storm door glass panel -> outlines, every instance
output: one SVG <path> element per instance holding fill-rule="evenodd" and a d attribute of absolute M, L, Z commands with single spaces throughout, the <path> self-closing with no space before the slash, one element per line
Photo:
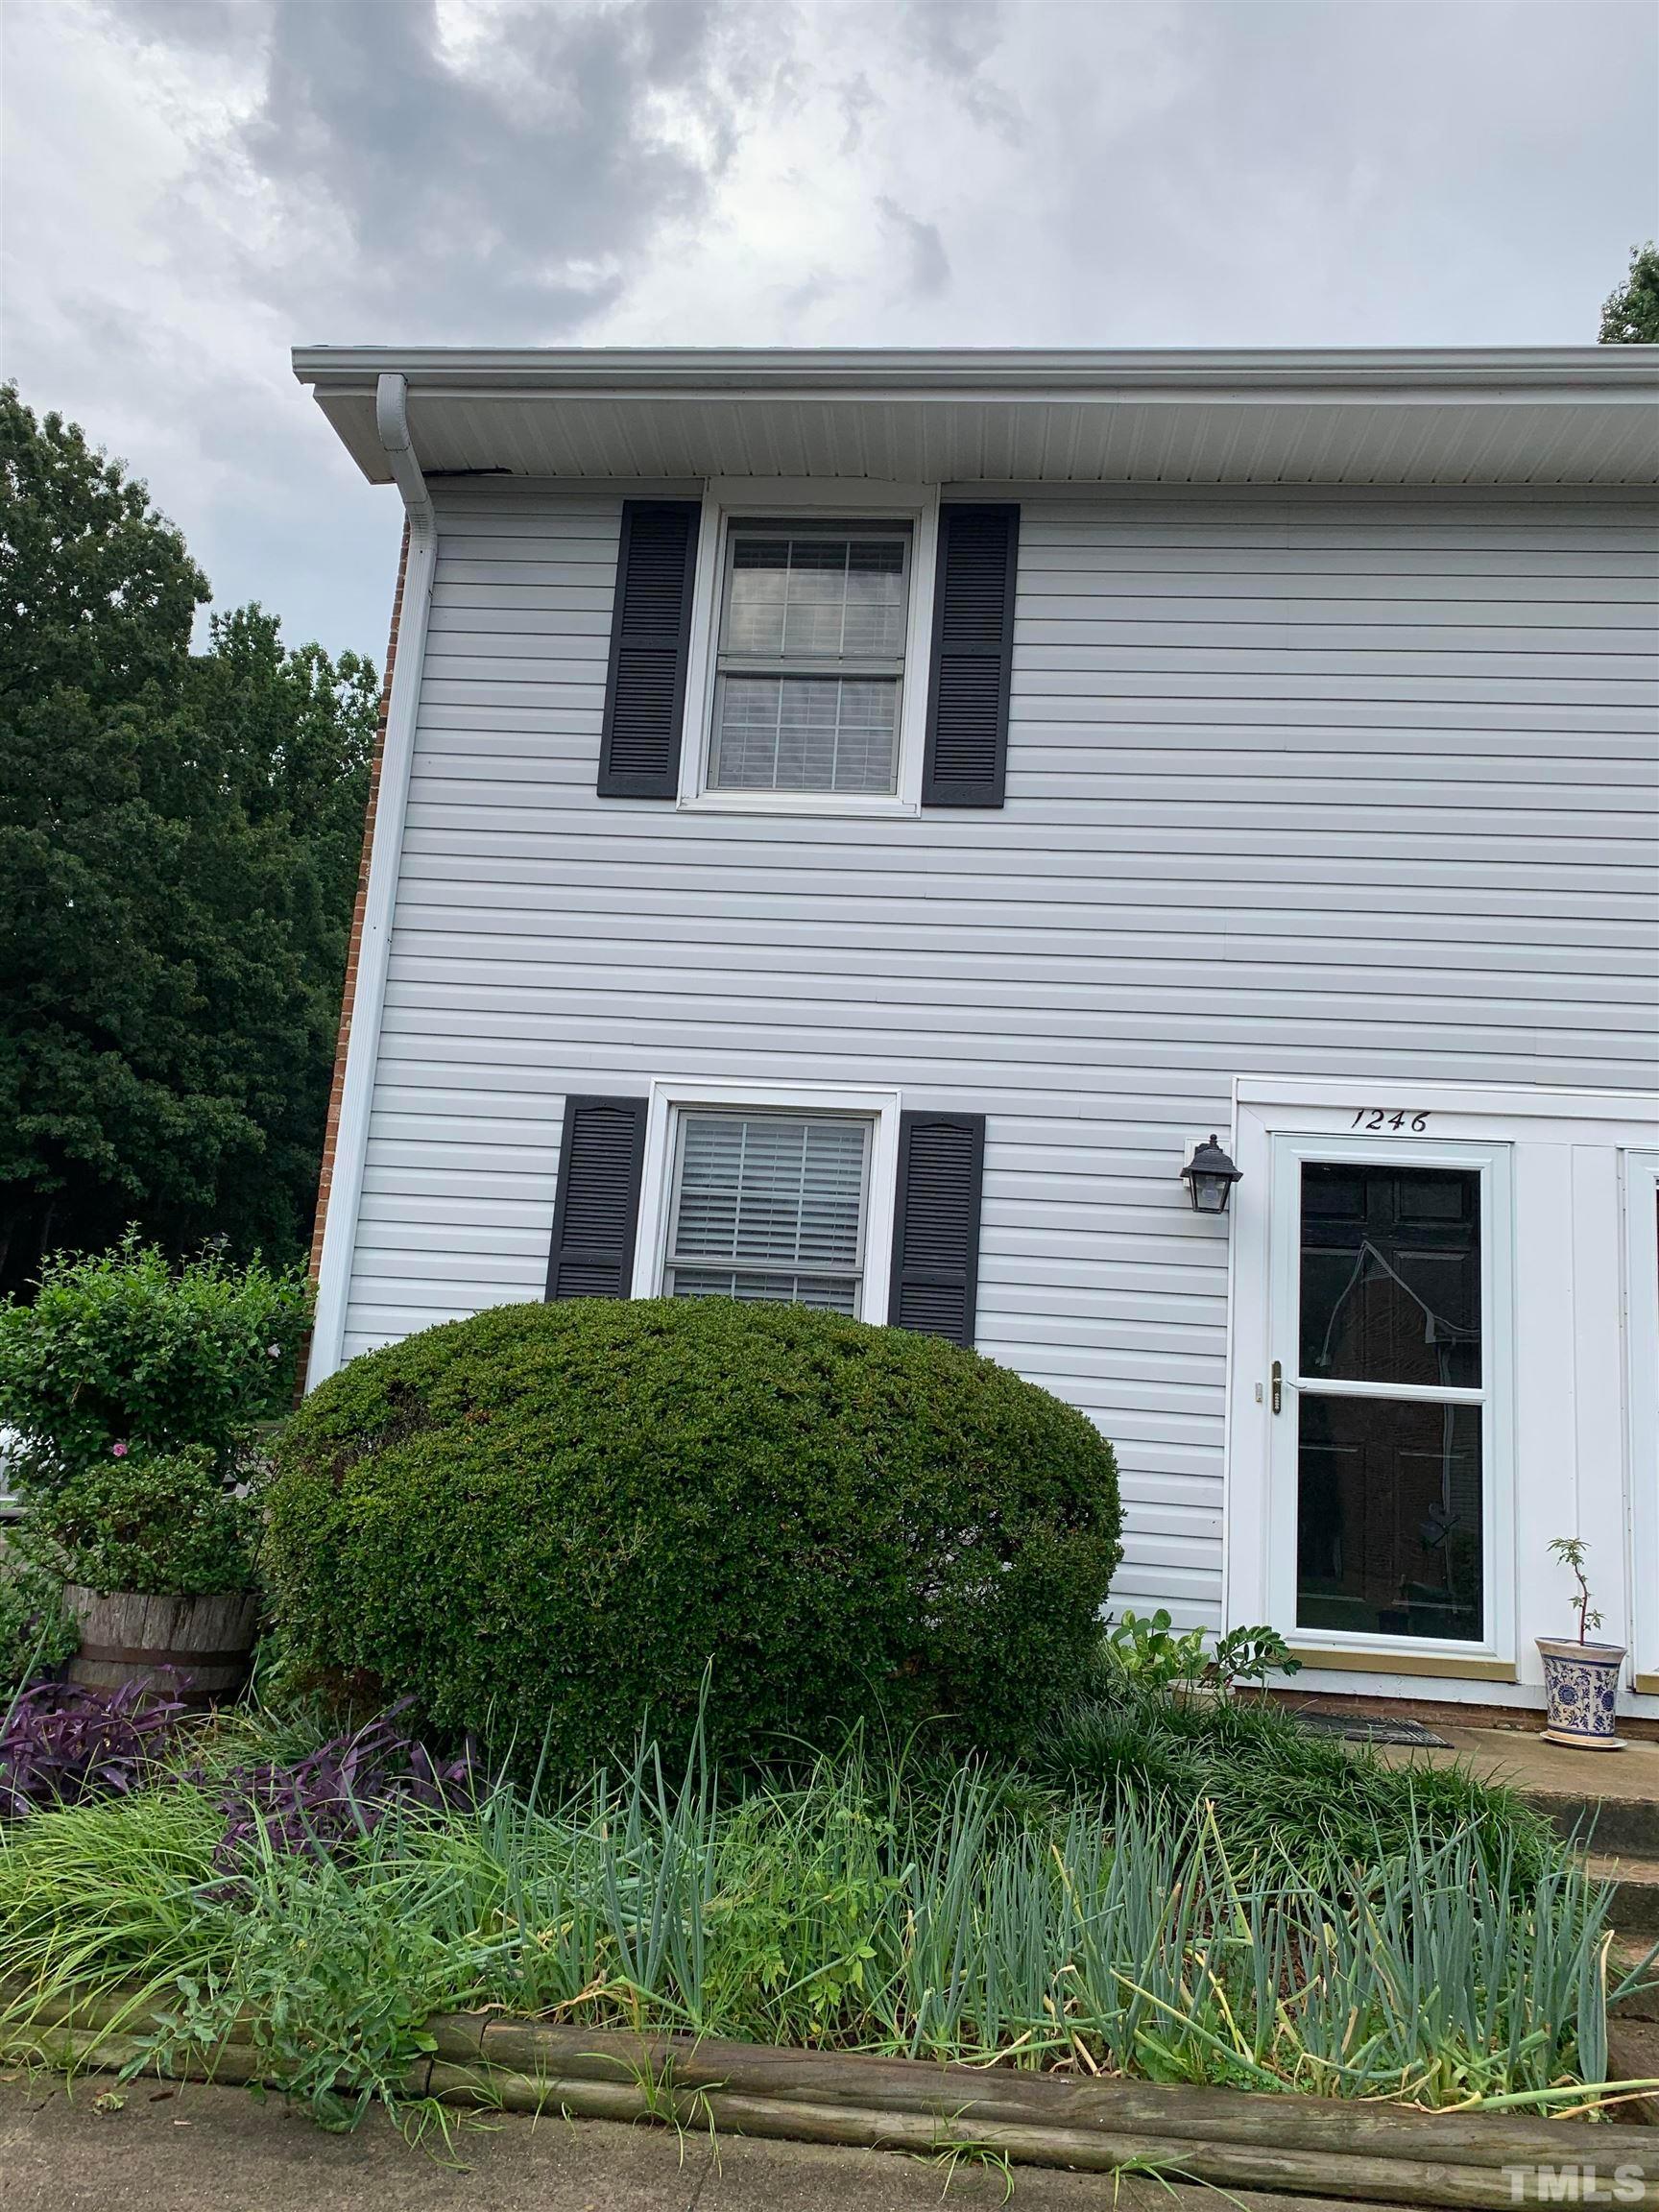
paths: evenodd
<path fill-rule="evenodd" d="M 1303 1162 L 1301 1186 L 1298 1413 L 1298 1623 L 1304 1627 L 1384 1636 L 1479 1642 L 1484 1634 L 1483 1326 L 1479 1170 L 1345 1162 Z"/>
<path fill-rule="evenodd" d="M 665 1287 L 670 1297 L 714 1296 L 804 1304 L 856 1314 L 859 1301 L 869 1124 L 847 1118 L 816 1118 L 781 1114 L 709 1113 L 682 1114 Z"/>
<path fill-rule="evenodd" d="M 1302 1192 L 1300 1368 L 1304 1379 L 1479 1388 L 1481 1383 L 1479 1170 L 1383 1166 L 1359 1163 L 1304 1162 Z"/>

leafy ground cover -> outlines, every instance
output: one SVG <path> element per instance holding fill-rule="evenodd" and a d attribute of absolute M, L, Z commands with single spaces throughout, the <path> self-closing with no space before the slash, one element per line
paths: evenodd
<path fill-rule="evenodd" d="M 1252 1700 L 1190 1699 L 1138 1688 L 1103 1654 L 1091 1680 L 1060 1705 L 1032 1746 L 1034 1770 L 1056 1785 L 1102 1792 L 1109 1803 L 1211 1804 L 1233 1855 L 1286 1852 L 1304 1875 L 1329 1880 L 1346 1866 L 1380 1863 L 1410 1848 L 1414 1838 L 1470 1831 L 1491 1872 L 1505 1864 L 1509 1880 L 1527 1890 L 1560 1862 L 1560 1845 L 1550 1825 L 1513 1791 L 1480 1780 L 1465 1768 L 1419 1767 L 1407 1778 L 1398 1770 L 1329 1738 L 1311 1736 L 1280 1707 Z"/>
<path fill-rule="evenodd" d="M 128 1794 L 153 1776 L 186 1707 L 131 1685 L 108 1694 L 66 1684 L 38 1683 L 13 1695 L 0 1713 L 0 1820 L 17 1820 L 41 1808 L 71 1805 L 84 1798 Z"/>
<path fill-rule="evenodd" d="M 1517 1808 L 1461 1778 L 1453 1791 L 1334 1751 L 1367 1815 L 1348 1834 L 1308 1815 L 1333 1745 L 1295 1746 L 1276 1718 L 1147 1703 L 1056 1721 L 1039 1772 L 869 1755 L 859 1744 L 797 1770 L 723 1785 L 699 1757 L 670 1778 L 653 1750 L 557 1796 L 410 1759 L 383 1736 L 359 1758 L 258 1721 L 231 1720 L 180 1743 L 169 1773 L 126 1796 L 36 1813 L 0 1832 L 0 1960 L 11 1979 L 0 2046 L 27 2052 L 41 2006 L 67 1993 L 120 1993 L 148 2060 L 253 2039 L 273 2075 L 331 2124 L 347 2123 L 376 2094 L 396 2104 L 433 2011 L 480 2004 L 597 2026 L 673 2029 L 755 2040 L 1448 2104 L 1504 2098 L 1556 2103 L 1606 2076 L 1605 1895 Z M 1282 1817 L 1248 1808 L 1246 1771 L 1265 1748 L 1279 1763 L 1266 1791 Z M 365 1815 L 341 1816 L 338 1778 Z"/>

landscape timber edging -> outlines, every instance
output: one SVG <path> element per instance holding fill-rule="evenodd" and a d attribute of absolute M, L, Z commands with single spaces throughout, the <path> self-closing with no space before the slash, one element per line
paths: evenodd
<path fill-rule="evenodd" d="M 1105 2174 L 1132 2168 L 1217 2187 L 1388 2205 L 1489 2211 L 1561 2199 L 1562 2179 L 1574 2182 L 1573 2200 L 1659 2206 L 1659 2130 L 1489 2113 L 1434 2113 L 1398 2104 L 1108 2080 L 576 2027 L 492 2013 L 438 2015 L 427 2024 L 434 2049 L 409 2071 L 404 2095 L 508 2111 L 675 2123 L 685 2128 L 935 2154 L 967 2148 L 1013 2162 Z M 139 2056 L 133 2000 L 42 2008 L 27 2029 L 14 2021 L 6 2040 L 79 2069 L 118 2070 Z M 251 2043 L 237 2042 L 176 2071 L 183 2078 L 239 2084 L 262 2079 L 262 2059 Z M 1615 2174 L 1634 2175 L 1614 2197 Z"/>

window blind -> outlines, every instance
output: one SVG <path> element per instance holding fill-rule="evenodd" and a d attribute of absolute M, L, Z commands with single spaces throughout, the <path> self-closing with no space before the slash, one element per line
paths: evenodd
<path fill-rule="evenodd" d="M 851 1313 L 858 1308 L 869 1128 L 862 1122 L 782 1115 L 695 1112 L 682 1115 L 666 1286 L 669 1296 L 714 1295 L 808 1304 Z"/>
<path fill-rule="evenodd" d="M 820 531 L 798 534 L 752 526 L 731 532 L 721 614 L 709 785 L 722 790 L 881 794 L 896 788 L 900 702 L 908 604 L 908 536 L 901 530 L 882 536 Z"/>

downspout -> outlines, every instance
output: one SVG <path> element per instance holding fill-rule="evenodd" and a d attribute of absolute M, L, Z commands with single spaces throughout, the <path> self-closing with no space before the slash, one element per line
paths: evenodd
<path fill-rule="evenodd" d="M 349 1026 L 317 1284 L 307 1387 L 312 1387 L 343 1364 L 343 1349 L 418 715 L 438 535 L 434 508 L 408 432 L 406 378 L 389 372 L 378 376 L 375 404 L 376 431 L 406 511 L 407 538 L 401 603 L 385 729 L 370 830 L 370 853 L 359 949 L 349 1006 Z"/>

